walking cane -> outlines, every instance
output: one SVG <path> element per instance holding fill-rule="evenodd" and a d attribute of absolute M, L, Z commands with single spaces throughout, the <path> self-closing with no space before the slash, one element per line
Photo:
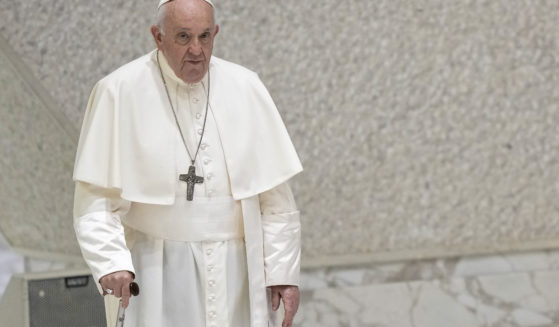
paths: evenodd
<path fill-rule="evenodd" d="M 120 299 L 119 302 L 119 306 L 117 314 L 117 318 L 115 327 L 123 327 L 124 323 L 125 315 L 125 310 L 122 305 L 122 299 Z M 139 294 L 139 287 L 137 283 L 136 282 L 132 282 L 129 286 L 131 295 L 136 296 Z"/>

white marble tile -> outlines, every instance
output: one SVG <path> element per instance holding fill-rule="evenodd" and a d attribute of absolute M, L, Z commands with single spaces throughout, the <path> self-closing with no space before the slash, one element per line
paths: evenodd
<path fill-rule="evenodd" d="M 478 326 L 500 326 L 500 325 L 504 327 L 502 322 L 507 316 L 507 311 L 496 307 L 484 304 L 478 300 L 475 308 L 476 316 L 479 322 Z"/>
<path fill-rule="evenodd" d="M 362 322 L 364 326 L 393 326 L 412 327 L 410 318 L 407 314 L 411 309 L 413 304 L 410 290 L 405 284 L 388 284 L 374 289 L 368 288 L 355 288 L 352 293 L 353 298 L 360 299 L 362 309 L 359 315 L 359 322 Z M 386 303 L 391 303 L 391 306 L 387 306 Z"/>
<path fill-rule="evenodd" d="M 474 312 L 461 304 L 456 299 L 445 292 L 435 283 L 422 283 L 420 296 L 412 311 L 412 318 L 414 322 L 414 326 L 448 327 L 451 322 L 453 327 L 469 327 L 477 325 L 479 323 Z"/>
<path fill-rule="evenodd" d="M 553 271 L 546 271 L 538 272 L 533 274 L 533 284 L 538 294 L 540 294 L 546 302 L 549 308 L 559 309 L 559 270 L 555 270 Z"/>
<path fill-rule="evenodd" d="M 554 323 L 551 319 L 537 312 L 525 309 L 517 309 L 513 311 L 512 316 L 516 324 L 522 326 L 543 326 L 548 325 Z"/>
<path fill-rule="evenodd" d="M 402 263 L 402 270 L 393 272 L 397 276 L 402 276 L 402 271 L 415 271 L 415 280 L 409 275 L 399 281 L 378 280 L 372 283 L 366 282 L 361 287 L 355 286 L 348 287 L 338 283 L 329 284 L 328 288 L 317 288 L 305 290 L 296 326 L 302 327 L 328 325 L 344 326 L 409 327 L 487 327 L 550 327 L 559 325 L 559 270 L 548 270 L 544 269 L 552 259 L 554 251 L 542 251 L 540 252 L 487 256 L 480 260 L 468 258 L 473 267 L 482 263 L 487 263 L 495 269 L 472 269 L 455 272 L 450 269 L 444 269 L 449 274 L 434 278 L 421 273 L 423 268 L 430 266 L 424 263 L 417 264 L 421 269 L 413 269 L 413 263 Z M 511 261 L 522 264 L 515 267 L 512 272 L 503 269 L 503 256 Z M 452 267 L 440 259 L 432 263 L 432 271 L 441 266 Z M 356 281 L 360 279 L 361 274 L 356 273 L 356 267 L 352 267 L 346 276 L 355 276 Z M 320 270 L 322 279 L 328 277 L 324 270 Z M 491 265 L 491 258 L 499 264 Z M 382 268 L 375 266 L 372 270 L 377 271 Z M 451 262 L 462 261 L 453 258 Z M 475 271 L 482 275 L 474 275 Z"/>
<path fill-rule="evenodd" d="M 447 258 L 428 260 L 394 262 L 388 263 L 365 264 L 357 266 L 303 269 L 301 276 L 302 281 L 301 287 L 306 290 L 318 289 L 328 287 L 339 287 L 422 280 L 433 280 L 448 279 L 452 277 L 473 277 L 477 276 L 509 274 L 514 273 L 544 271 L 550 269 L 559 269 L 557 262 L 559 250 L 547 250 L 503 254 L 476 256 L 468 256 L 457 258 Z"/>
<path fill-rule="evenodd" d="M 513 267 L 511 263 L 502 256 L 473 256 L 461 258 L 458 262 L 454 271 L 454 276 L 471 276 L 488 274 L 503 273 L 508 273 L 513 271 Z"/>
<path fill-rule="evenodd" d="M 526 271 L 526 269 L 535 270 L 540 270 L 551 269 L 551 265 L 550 254 L 543 252 L 529 252 L 525 253 L 520 253 L 510 254 L 504 255 L 504 259 L 508 261 L 511 265 L 514 271 Z"/>
<path fill-rule="evenodd" d="M 340 292 L 341 288 L 339 289 L 327 289 L 321 292 L 317 293 L 315 299 L 319 301 L 323 301 L 324 303 L 328 303 L 330 307 L 337 311 L 341 311 L 346 312 L 351 315 L 356 314 L 359 310 L 360 305 L 362 301 L 355 298 L 346 292 Z"/>
<path fill-rule="evenodd" d="M 471 309 L 475 309 L 477 306 L 477 301 L 475 298 L 468 294 L 460 294 L 456 299 L 457 301 L 465 307 Z"/>
<path fill-rule="evenodd" d="M 312 299 L 306 299 L 296 319 L 296 323 L 300 326 L 320 326 L 324 325 L 341 326 L 393 326 L 412 327 L 411 321 L 407 315 L 412 305 L 409 288 L 404 284 L 389 284 L 387 285 L 379 285 L 375 288 L 367 287 L 351 287 L 340 289 L 325 289 L 314 292 Z M 389 303 L 398 305 L 386 305 Z"/>
<path fill-rule="evenodd" d="M 346 286 L 359 285 L 363 284 L 363 280 L 367 271 L 362 269 L 356 268 L 350 268 L 339 272 L 333 276 L 333 282 L 339 285 Z"/>
<path fill-rule="evenodd" d="M 15 253 L 9 247 L 1 233 L 0 234 L 0 296 L 1 298 L 10 279 L 13 274 L 20 273 L 24 271 L 24 260 L 22 256 Z"/>
<path fill-rule="evenodd" d="M 559 251 L 550 251 L 547 255 L 549 261 L 550 267 L 550 269 L 559 269 Z"/>
<path fill-rule="evenodd" d="M 483 276 L 478 278 L 482 290 L 489 296 L 500 300 L 504 302 L 518 302 L 530 296 L 536 292 L 532 284 L 529 274 L 515 274 L 511 275 Z"/>
<path fill-rule="evenodd" d="M 328 283 L 325 277 L 325 269 L 314 269 L 312 270 L 303 270 L 300 275 L 301 283 L 301 288 L 306 290 L 310 290 L 324 288 L 328 288 Z"/>

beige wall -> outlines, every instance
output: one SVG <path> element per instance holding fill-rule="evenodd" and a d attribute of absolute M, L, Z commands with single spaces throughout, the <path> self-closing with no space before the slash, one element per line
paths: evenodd
<path fill-rule="evenodd" d="M 304 263 L 310 265 L 512 250 L 556 246 L 559 232 L 558 177 L 559 114 L 556 88 L 559 74 L 557 14 L 559 2 L 507 0 L 483 1 L 422 1 L 398 0 L 384 1 L 288 0 L 263 2 L 254 0 L 216 1 L 221 27 L 215 54 L 256 70 L 271 90 L 307 170 L 292 182 L 304 217 Z M 8 2 L 0 5 L 0 34 L 8 40 L 1 45 L 2 52 L 15 55 L 0 57 L 2 176 L 0 227 L 15 246 L 52 251 L 77 253 L 71 233 L 71 184 L 69 180 L 76 137 L 91 86 L 102 76 L 153 47 L 148 30 L 157 1 L 46 1 Z M 17 63 L 24 63 L 26 74 Z"/>

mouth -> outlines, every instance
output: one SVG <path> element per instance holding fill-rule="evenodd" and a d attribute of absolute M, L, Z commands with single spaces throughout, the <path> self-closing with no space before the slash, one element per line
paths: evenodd
<path fill-rule="evenodd" d="M 185 61 L 185 62 L 191 65 L 199 65 L 203 64 L 203 60 L 189 60 Z"/>

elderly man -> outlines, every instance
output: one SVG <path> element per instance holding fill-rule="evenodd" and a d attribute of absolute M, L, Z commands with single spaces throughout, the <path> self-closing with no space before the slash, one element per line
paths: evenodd
<path fill-rule="evenodd" d="M 158 49 L 121 67 L 98 82 L 92 92 L 85 116 L 77 152 L 74 176 L 76 183 L 74 214 L 74 225 L 83 255 L 97 281 L 101 293 L 121 297 L 123 307 L 127 307 L 125 326 L 147 327 L 206 326 L 260 327 L 274 325 L 273 313 L 283 300 L 285 315 L 282 326 L 291 326 L 299 303 L 300 227 L 299 216 L 287 181 L 303 169 L 271 97 L 255 73 L 242 67 L 212 56 L 213 41 L 220 28 L 215 24 L 213 4 L 208 0 L 162 0 L 159 5 L 157 24 L 150 28 Z M 135 279 L 142 288 L 140 296 L 130 300 L 129 285 Z"/>

